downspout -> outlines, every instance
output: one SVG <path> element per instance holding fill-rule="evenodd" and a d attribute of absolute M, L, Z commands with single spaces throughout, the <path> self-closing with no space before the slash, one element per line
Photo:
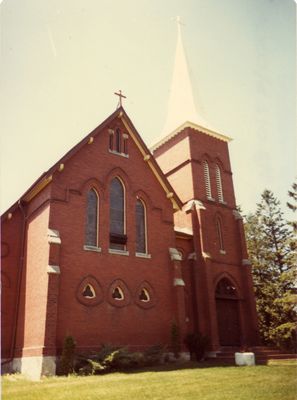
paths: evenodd
<path fill-rule="evenodd" d="M 193 293 L 194 294 L 193 298 L 194 324 L 194 329 L 195 333 L 200 332 L 199 315 L 199 310 L 197 296 L 197 290 L 198 292 L 196 277 L 197 279 L 197 273 L 199 269 L 199 261 L 201 261 L 201 257 L 202 251 L 201 246 L 200 231 L 200 227 L 199 220 L 197 215 L 199 207 L 203 207 L 202 203 L 196 200 L 192 200 L 187 203 L 185 210 L 186 214 L 191 214 L 191 218 L 193 233 L 193 244 L 194 252 L 191 256 L 193 261 L 191 267 L 191 273 Z"/>
<path fill-rule="evenodd" d="M 22 279 L 24 266 L 25 243 L 25 237 L 26 217 L 25 210 L 24 210 L 21 199 L 18 202 L 18 206 L 23 216 L 23 220 L 21 232 L 21 252 L 19 260 L 19 268 L 17 278 L 17 295 L 15 309 L 15 317 L 13 327 L 12 343 L 11 345 L 9 358 L 1 363 L 1 366 L 11 362 L 14 358 L 15 347 L 16 343 L 17 331 L 17 326 L 19 314 L 20 296 Z"/>

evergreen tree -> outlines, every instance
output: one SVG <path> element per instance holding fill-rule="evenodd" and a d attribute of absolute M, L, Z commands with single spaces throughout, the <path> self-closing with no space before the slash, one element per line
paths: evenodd
<path fill-rule="evenodd" d="M 74 364 L 75 350 L 76 344 L 73 337 L 71 336 L 66 336 L 64 340 L 63 349 L 61 358 L 60 363 L 60 372 L 62 375 L 66 375 L 66 376 L 73 372 L 74 368 Z"/>
<path fill-rule="evenodd" d="M 280 203 L 275 197 L 271 191 L 265 190 L 261 197 L 261 201 L 257 206 L 256 213 L 247 215 L 245 224 L 247 244 L 250 258 L 253 268 L 253 274 L 260 333 L 263 341 L 268 344 L 276 344 L 280 346 L 292 347 L 296 346 L 296 325 L 295 321 L 296 315 L 296 308 L 294 308 L 294 287 L 296 280 L 296 248 L 292 229 L 289 224 L 285 221 L 280 208 Z"/>
<path fill-rule="evenodd" d="M 288 191 L 288 195 L 290 199 L 287 203 L 288 208 L 294 212 L 296 212 L 297 210 L 297 184 L 295 181 L 292 185 L 292 189 Z M 295 233 L 297 233 L 297 222 L 296 220 L 290 223 L 293 227 Z M 293 204 L 292 202 L 293 200 Z"/>

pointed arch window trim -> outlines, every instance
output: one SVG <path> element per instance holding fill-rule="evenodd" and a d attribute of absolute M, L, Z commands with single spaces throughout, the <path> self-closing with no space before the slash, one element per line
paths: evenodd
<path fill-rule="evenodd" d="M 236 285 L 228 278 L 226 277 L 222 277 L 217 283 L 215 287 L 215 297 L 218 298 L 224 298 L 235 299 L 235 300 L 239 299 L 238 292 Z"/>
<path fill-rule="evenodd" d="M 99 222 L 100 204 L 99 195 L 97 190 L 93 187 L 92 187 L 88 190 L 87 195 L 86 220 L 85 233 L 85 243 L 83 247 L 85 251 L 86 250 L 101 252 L 101 248 L 98 246 L 99 240 Z M 92 211 L 96 213 L 96 217 L 94 227 L 93 225 L 94 232 L 89 231 L 92 228 L 89 223 L 90 223 L 89 219 L 90 217 L 89 212 L 93 213 L 90 209 L 91 206 L 94 206 L 94 204 L 91 204 L 91 200 L 90 195 L 91 193 L 95 194 L 96 198 L 96 203 L 95 212 L 94 210 Z M 95 237 L 91 237 L 91 236 L 95 234 Z"/>
<path fill-rule="evenodd" d="M 116 128 L 115 130 L 111 129 L 109 129 L 109 152 L 116 155 L 121 156 L 125 158 L 129 158 L 128 149 L 128 134 L 122 132 L 120 128 Z"/>

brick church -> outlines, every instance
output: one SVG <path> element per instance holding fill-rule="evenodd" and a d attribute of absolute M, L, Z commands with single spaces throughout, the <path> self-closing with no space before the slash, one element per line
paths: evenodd
<path fill-rule="evenodd" d="M 211 127 L 196 113 L 190 79 L 179 28 L 173 79 L 168 110 L 168 118 L 159 141 L 149 150 L 121 104 L 113 113 L 37 180 L 17 202 L 2 215 L 1 255 L 2 259 L 2 370 L 15 370 L 30 374 L 54 374 L 56 366 L 56 356 L 60 354 L 65 335 L 73 335 L 79 352 L 87 352 L 99 348 L 102 343 L 125 345 L 137 351 L 157 344 L 170 345 L 172 323 L 178 324 L 182 339 L 187 333 L 198 332 L 209 336 L 213 355 L 224 346 L 247 346 L 258 344 L 257 319 L 250 266 L 246 249 L 242 219 L 236 207 L 228 149 L 229 138 Z"/>

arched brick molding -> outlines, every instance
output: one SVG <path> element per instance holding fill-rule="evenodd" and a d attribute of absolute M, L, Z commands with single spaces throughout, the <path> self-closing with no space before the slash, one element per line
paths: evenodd
<path fill-rule="evenodd" d="M 111 284 L 108 289 L 107 299 L 109 303 L 113 306 L 118 307 L 124 307 L 129 305 L 131 301 L 131 295 L 129 290 L 128 287 L 125 282 L 120 279 L 115 279 Z M 119 291 L 122 296 L 122 298 L 115 296 L 118 288 L 120 290 Z"/>
<path fill-rule="evenodd" d="M 135 302 L 138 306 L 142 308 L 147 309 L 151 308 L 155 306 L 157 302 L 157 300 L 155 292 L 153 288 L 147 281 L 143 281 L 137 288 L 135 292 L 134 298 Z"/>
<path fill-rule="evenodd" d="M 87 276 L 82 280 L 77 289 L 76 293 L 76 297 L 78 301 L 82 304 L 86 306 L 95 306 L 99 304 L 103 301 L 103 291 L 100 284 L 99 283 L 94 276 Z"/>

